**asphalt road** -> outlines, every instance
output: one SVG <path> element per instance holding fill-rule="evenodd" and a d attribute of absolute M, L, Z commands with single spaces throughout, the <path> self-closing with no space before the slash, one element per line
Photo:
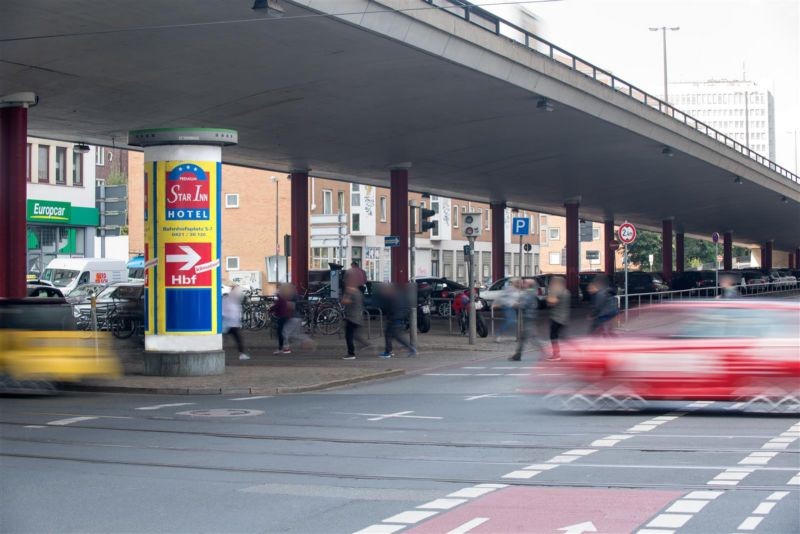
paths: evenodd
<path fill-rule="evenodd" d="M 0 529 L 4 532 L 269 532 L 330 533 L 366 532 L 533 533 L 781 533 L 800 532 L 800 422 L 797 417 L 771 417 L 739 414 L 725 403 L 671 403 L 645 412 L 567 415 L 545 412 L 537 399 L 523 392 L 530 384 L 533 363 L 499 361 L 320 393 L 274 397 L 160 396 L 72 394 L 51 398 L 0 398 Z"/>

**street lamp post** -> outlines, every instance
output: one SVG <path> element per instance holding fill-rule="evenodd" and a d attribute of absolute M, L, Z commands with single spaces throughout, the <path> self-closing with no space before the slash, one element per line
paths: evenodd
<path fill-rule="evenodd" d="M 664 26 L 660 27 L 649 27 L 650 31 L 662 31 L 663 51 L 663 72 L 664 94 L 664 101 L 668 103 L 669 102 L 668 95 L 668 86 L 667 63 L 667 44 L 666 31 L 678 31 L 680 27 L 669 27 Z"/>
<path fill-rule="evenodd" d="M 275 203 L 275 268 L 274 266 L 276 289 L 279 283 L 279 182 L 277 176 L 271 176 L 271 180 L 275 183 L 276 189 L 275 196 L 276 194 Z"/>

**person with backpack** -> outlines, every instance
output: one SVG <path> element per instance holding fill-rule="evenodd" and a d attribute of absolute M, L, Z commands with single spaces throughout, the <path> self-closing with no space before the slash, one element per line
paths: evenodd
<path fill-rule="evenodd" d="M 535 324 L 538 308 L 538 300 L 536 288 L 537 284 L 534 280 L 528 279 L 523 282 L 523 286 L 518 299 L 518 305 L 520 325 L 520 333 L 515 352 L 509 359 L 511 361 L 521 361 L 521 357 L 525 346 L 528 341 L 532 341 L 537 347 L 541 348 L 541 345 L 535 333 Z"/>
<path fill-rule="evenodd" d="M 408 350 L 408 356 L 411 357 L 418 355 L 416 348 L 403 338 L 399 333 L 403 328 L 408 315 L 408 304 L 403 291 L 390 284 L 383 284 L 381 288 L 380 296 L 382 311 L 386 320 L 386 324 L 384 333 L 385 337 L 385 351 L 378 356 L 385 359 L 391 358 L 394 355 L 393 350 L 393 341 L 396 341 Z"/>
<path fill-rule="evenodd" d="M 597 274 L 587 287 L 587 289 L 591 295 L 592 305 L 590 316 L 592 320 L 589 331 L 590 334 L 605 336 L 611 335 L 611 321 L 618 315 L 619 311 L 617 300 L 610 290 L 608 278 L 603 274 Z"/>

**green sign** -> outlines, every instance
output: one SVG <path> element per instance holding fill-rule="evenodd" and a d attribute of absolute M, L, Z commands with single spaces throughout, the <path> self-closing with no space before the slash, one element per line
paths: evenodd
<path fill-rule="evenodd" d="M 46 200 L 27 199 L 27 220 L 38 222 L 63 223 L 69 222 L 71 217 L 71 204 L 68 202 L 50 201 Z"/>

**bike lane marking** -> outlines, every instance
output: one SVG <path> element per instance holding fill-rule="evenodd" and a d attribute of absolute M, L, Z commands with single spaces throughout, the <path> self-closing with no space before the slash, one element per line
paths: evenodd
<path fill-rule="evenodd" d="M 174 403 L 155 405 L 151 406 L 139 407 L 134 409 L 144 411 L 149 411 L 158 410 L 163 408 L 184 406 L 195 405 L 195 403 L 188 402 L 186 403 Z"/>

